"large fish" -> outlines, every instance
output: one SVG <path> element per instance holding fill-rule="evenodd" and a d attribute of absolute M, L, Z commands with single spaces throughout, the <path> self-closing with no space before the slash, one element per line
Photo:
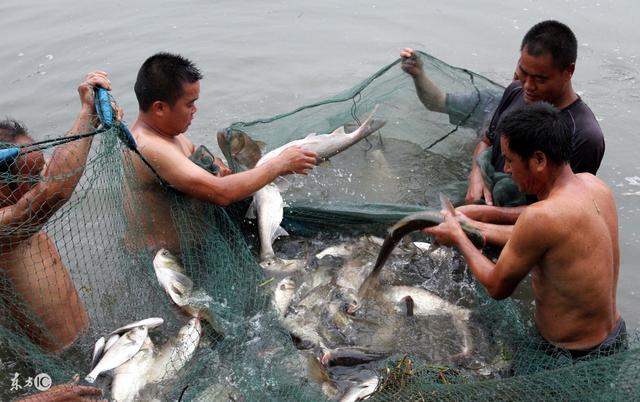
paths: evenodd
<path fill-rule="evenodd" d="M 429 211 L 424 211 L 411 214 L 403 218 L 390 228 L 384 241 L 381 247 L 374 267 L 367 278 L 361 286 L 358 292 L 358 296 L 360 300 L 365 298 L 369 290 L 378 285 L 378 277 L 381 270 L 389 256 L 399 241 L 406 235 L 414 231 L 419 230 L 438 225 L 444 221 L 444 217 L 441 212 Z M 481 232 L 476 228 L 467 222 L 461 221 L 462 229 L 475 246 L 479 248 L 485 246 L 485 239 Z M 449 200 L 442 193 L 440 196 L 442 208 L 455 213 Z"/>
<path fill-rule="evenodd" d="M 147 335 L 139 351 L 128 361 L 113 370 L 112 393 L 112 399 L 117 402 L 131 402 L 135 401 L 140 391 L 148 384 L 147 373 L 153 363 L 155 351 L 153 343 Z"/>
<path fill-rule="evenodd" d="M 318 359 L 313 356 L 309 356 L 307 362 L 307 374 L 309 378 L 320 385 L 322 390 L 327 397 L 332 400 L 339 400 L 342 402 L 354 402 L 360 400 L 366 399 L 376 391 L 380 379 L 374 370 L 363 368 L 345 369 L 352 373 L 339 379 L 333 379 L 326 368 L 322 365 Z"/>
<path fill-rule="evenodd" d="M 153 317 L 131 323 L 121 327 L 113 331 L 108 335 L 108 339 L 113 335 L 121 335 L 136 327 L 140 326 L 144 326 L 149 330 L 157 327 L 163 324 L 164 320 L 158 317 Z M 109 347 L 104 347 L 107 349 Z"/>
<path fill-rule="evenodd" d="M 284 262 L 278 259 L 273 252 L 272 245 L 276 238 L 287 233 L 279 226 L 282 220 L 284 203 L 279 189 L 275 184 L 271 184 L 256 192 L 252 203 L 247 213 L 248 217 L 257 216 L 261 249 L 260 254 L 263 267 L 268 266 L 273 269 L 285 266 L 287 271 L 292 271 L 291 262 Z M 329 134 L 317 134 L 313 133 L 302 139 L 290 142 L 265 154 L 256 162 L 257 167 L 274 158 L 287 148 L 298 144 L 301 148 L 313 151 L 317 154 L 317 163 L 326 160 L 345 150 L 382 127 L 386 122 L 382 120 L 376 120 L 372 117 L 377 109 L 377 105 L 367 119 L 353 132 L 346 133 L 343 125 Z"/>
<path fill-rule="evenodd" d="M 317 163 L 327 160 L 345 150 L 361 140 L 367 137 L 385 125 L 387 121 L 381 120 L 376 120 L 373 117 L 378 107 L 377 105 L 366 120 L 355 130 L 349 133 L 345 133 L 345 126 L 340 127 L 328 134 L 320 134 L 312 133 L 301 139 L 292 141 L 263 155 L 258 161 L 256 165 L 257 167 L 272 159 L 289 147 L 294 145 L 298 145 L 302 148 L 317 153 Z"/>
<path fill-rule="evenodd" d="M 210 306 L 214 301 L 206 292 L 200 289 L 194 291 L 194 286 L 192 280 L 185 275 L 185 271 L 177 257 L 173 256 L 167 249 L 160 249 L 156 254 L 153 261 L 154 270 L 161 286 L 167 293 L 176 305 L 178 305 L 184 312 L 193 317 L 202 318 L 207 321 L 216 332 L 220 335 L 224 335 L 224 331 L 218 322 L 211 309 Z"/>
<path fill-rule="evenodd" d="M 407 286 L 391 286 L 382 292 L 383 297 L 397 306 L 407 305 L 407 301 L 410 300 L 411 311 L 411 315 L 419 316 L 442 315 L 447 315 L 451 316 L 453 324 L 461 335 L 463 344 L 461 352 L 458 356 L 464 356 L 468 355 L 472 347 L 472 337 L 468 326 L 468 322 L 471 314 L 470 310 L 453 304 L 422 288 Z"/>
<path fill-rule="evenodd" d="M 128 324 L 117 329 L 111 332 L 106 338 L 104 337 L 99 338 L 94 347 L 91 365 L 92 370 L 104 353 L 118 340 L 121 335 L 138 326 L 144 326 L 148 329 L 152 329 L 163 324 L 164 320 L 160 318 L 153 317 Z"/>
<path fill-rule="evenodd" d="M 164 344 L 150 366 L 145 379 L 150 383 L 156 383 L 176 376 L 179 370 L 191 359 L 195 352 L 199 343 L 202 334 L 202 330 L 199 318 L 191 318 L 179 331 L 176 337 L 169 340 Z"/>
<path fill-rule="evenodd" d="M 144 326 L 139 326 L 130 330 L 119 338 L 104 354 L 89 374 L 85 378 L 86 382 L 93 383 L 100 373 L 111 370 L 123 364 L 133 357 L 141 348 L 149 330 Z"/>

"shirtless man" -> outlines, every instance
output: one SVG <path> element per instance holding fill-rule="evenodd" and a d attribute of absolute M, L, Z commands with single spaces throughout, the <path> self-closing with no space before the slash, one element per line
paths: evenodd
<path fill-rule="evenodd" d="M 255 192 L 281 175 L 293 173 L 305 174 L 315 166 L 316 154 L 296 146 L 291 147 L 275 158 L 253 169 L 234 174 L 217 158 L 216 162 L 221 166 L 219 177 L 197 165 L 189 159 L 195 149 L 194 144 L 184 135 L 197 111 L 195 104 L 199 97 L 201 73 L 192 62 L 180 56 L 167 53 L 159 53 L 147 59 L 140 68 L 135 85 L 135 91 L 139 106 L 139 116 L 131 128 L 139 151 L 161 179 L 170 187 L 195 199 L 223 206 L 250 196 Z M 159 184 L 159 179 L 139 157 L 133 156 L 132 161 L 136 177 L 129 181 L 128 199 L 134 201 L 128 203 L 129 213 L 138 217 L 151 215 L 149 220 L 135 219 L 136 223 L 142 221 L 146 247 L 153 250 L 163 247 L 177 254 L 180 249 L 178 233 L 171 220 L 170 212 L 171 204 L 167 193 Z M 138 233 L 129 230 L 127 243 L 131 245 Z M 144 211 L 136 210 L 144 207 Z"/>
<path fill-rule="evenodd" d="M 83 172 L 92 141 L 91 136 L 57 146 L 50 161 L 45 162 L 40 152 L 22 153 L 13 161 L 4 166 L 5 171 L 17 178 L 14 182 L 0 182 L 0 274 L 9 280 L 20 298 L 12 301 L 9 310 L 8 325 L 16 324 L 21 328 L 12 328 L 23 332 L 47 351 L 58 351 L 70 345 L 88 325 L 88 318 L 68 271 L 63 264 L 54 244 L 41 228 L 70 198 Z M 82 108 L 67 136 L 90 132 L 96 128 L 93 87 L 112 88 L 105 72 L 96 71 L 89 74 L 78 88 Z M 0 121 L 0 141 L 19 145 L 33 142 L 23 127 L 13 120 Z M 42 176 L 37 182 L 23 181 L 25 176 L 37 177 Z M 13 304 L 25 302 L 25 307 Z M 33 322 L 33 314 L 37 320 Z"/>
<path fill-rule="evenodd" d="M 495 264 L 474 247 L 464 234 L 457 220 L 448 213 L 443 224 L 424 230 L 443 245 L 455 245 L 461 251 L 476 278 L 494 299 L 503 299 L 511 295 L 521 280 L 531 272 L 535 306 L 535 323 L 542 337 L 554 346 L 567 350 L 575 359 L 597 351 L 600 355 L 616 352 L 625 342 L 626 332 L 625 325 L 616 307 L 616 291 L 619 268 L 618 219 L 613 195 L 603 182 L 589 173 L 574 174 L 569 165 L 572 144 L 570 128 L 564 122 L 559 111 L 547 103 L 534 103 L 506 114 L 496 130 L 500 133 L 501 147 L 505 157 L 505 171 L 511 175 L 521 191 L 536 195 L 539 201 L 532 204 L 523 211 L 516 223 L 511 236 Z"/>

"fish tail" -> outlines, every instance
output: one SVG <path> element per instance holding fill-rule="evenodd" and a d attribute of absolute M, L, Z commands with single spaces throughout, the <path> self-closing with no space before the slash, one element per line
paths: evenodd
<path fill-rule="evenodd" d="M 466 322 L 456 317 L 455 317 L 453 321 L 454 326 L 461 333 L 463 346 L 461 352 L 457 355 L 460 357 L 468 356 L 471 351 L 473 347 L 473 339 L 470 331 L 468 326 Z"/>
<path fill-rule="evenodd" d="M 307 360 L 307 369 L 309 378 L 320 385 L 323 391 L 328 397 L 332 399 L 336 397 L 338 393 L 338 388 L 334 381 L 330 378 L 327 370 L 314 355 L 310 355 Z"/>
<path fill-rule="evenodd" d="M 85 377 L 85 381 L 92 384 L 94 383 L 98 374 L 93 372 L 96 370 L 94 370 Z"/>

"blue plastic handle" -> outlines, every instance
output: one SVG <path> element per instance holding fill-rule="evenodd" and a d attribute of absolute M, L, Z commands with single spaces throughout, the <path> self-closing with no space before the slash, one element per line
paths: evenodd
<path fill-rule="evenodd" d="M 11 163 L 16 159 L 20 152 L 20 148 L 16 147 L 12 147 L 10 148 L 0 149 L 0 165 L 4 166 L 8 166 Z"/>
<path fill-rule="evenodd" d="M 110 128 L 113 123 L 113 114 L 109 95 L 106 89 L 99 87 L 95 87 L 95 102 L 96 111 L 100 120 L 102 124 L 105 128 Z"/>

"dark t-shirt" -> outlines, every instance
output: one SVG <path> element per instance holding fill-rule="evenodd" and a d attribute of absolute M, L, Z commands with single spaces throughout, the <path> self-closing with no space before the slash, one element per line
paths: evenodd
<path fill-rule="evenodd" d="M 445 103 L 446 110 L 451 124 L 458 125 L 474 129 L 479 133 L 484 132 L 488 126 L 488 121 L 499 104 L 503 92 L 502 88 L 496 86 L 495 88 L 487 89 L 481 89 L 477 91 L 460 93 L 447 93 Z"/>
<path fill-rule="evenodd" d="M 595 175 L 601 163 L 605 149 L 604 135 L 592 111 L 579 97 L 575 102 L 561 110 L 561 116 L 572 131 L 572 154 L 570 160 L 570 164 L 574 173 L 588 172 Z M 504 158 L 500 146 L 500 134 L 494 132 L 502 116 L 510 111 L 525 105 L 521 82 L 517 81 L 507 87 L 490 123 L 487 132 L 487 138 L 493 146 L 491 163 L 497 171 L 504 172 Z"/>

